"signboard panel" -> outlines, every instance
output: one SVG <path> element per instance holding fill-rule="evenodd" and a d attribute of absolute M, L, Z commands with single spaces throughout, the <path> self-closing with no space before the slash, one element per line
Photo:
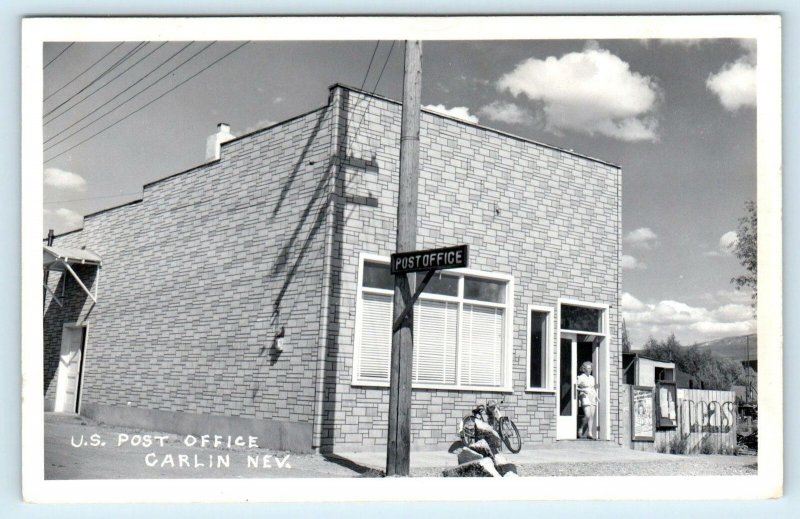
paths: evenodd
<path fill-rule="evenodd" d="M 677 411 L 677 403 L 676 384 L 673 382 L 659 382 L 656 387 L 656 414 L 658 422 L 656 426 L 660 429 L 665 428 L 674 428 L 678 426 Z"/>
<path fill-rule="evenodd" d="M 631 399 L 632 441 L 655 441 L 654 399 L 654 392 L 652 387 L 632 386 Z"/>
<path fill-rule="evenodd" d="M 392 275 L 422 271 L 459 268 L 468 267 L 468 245 L 465 244 L 457 246 L 437 249 L 396 253 L 391 255 L 390 268 Z"/>

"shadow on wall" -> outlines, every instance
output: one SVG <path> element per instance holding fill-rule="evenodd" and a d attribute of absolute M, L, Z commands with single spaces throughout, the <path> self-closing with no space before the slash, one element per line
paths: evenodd
<path fill-rule="evenodd" d="M 271 267 L 265 285 L 276 284 L 279 288 L 271 304 L 272 308 L 268 326 L 282 329 L 283 320 L 291 317 L 296 310 L 302 311 L 306 310 L 298 307 L 298 298 L 286 297 L 301 270 L 317 251 L 315 245 L 322 242 L 324 251 L 326 223 L 330 210 L 334 213 L 334 233 L 329 261 L 333 263 L 328 312 L 328 336 L 320 339 L 326 341 L 322 409 L 313 408 L 313 414 L 322 414 L 322 450 L 332 446 L 330 432 L 336 420 L 335 411 L 338 358 L 337 339 L 339 332 L 338 308 L 335 303 L 340 295 L 338 260 L 341 256 L 341 246 L 342 221 L 344 217 L 343 176 L 340 168 L 333 167 L 340 158 L 337 153 L 329 157 L 325 164 L 316 166 L 320 173 L 303 209 L 297 218 L 292 230 L 282 235 L 285 239 L 281 243 L 274 263 Z M 276 217 L 291 194 L 291 189 L 306 165 L 315 166 L 307 159 L 319 136 L 323 124 L 331 114 L 330 109 L 320 112 L 315 124 L 281 190 L 281 194 L 275 207 L 271 212 L 272 217 Z M 264 360 L 263 367 L 276 365 L 283 353 L 277 346 L 277 340 L 273 340 L 261 347 L 259 354 Z M 346 135 L 342 132 L 337 143 L 339 154 L 344 148 Z M 307 368 L 315 371 L 319 344 L 316 340 L 313 344 L 315 350 L 314 363 Z M 317 296 L 321 298 L 324 279 L 320 275 Z M 254 399 L 260 394 L 260 387 L 251 387 L 251 394 Z M 343 104 L 347 104 L 347 91 L 343 95 Z M 337 177 L 330 177 L 335 172 Z M 318 419 L 312 416 L 312 421 Z"/>
<path fill-rule="evenodd" d="M 343 248 L 343 233 L 345 222 L 345 205 L 346 190 L 344 168 L 340 166 L 328 169 L 336 171 L 336 175 L 332 200 L 334 204 L 333 235 L 331 255 L 331 290 L 328 307 L 328 333 L 326 339 L 323 389 L 322 422 L 321 427 L 320 452 L 332 453 L 335 442 L 334 434 L 337 420 L 336 413 L 338 370 L 339 340 L 343 309 L 339 303 L 341 296 L 341 271 Z M 347 153 L 348 124 L 340 124 L 336 146 L 336 156 L 330 159 L 338 161 Z M 342 90 L 341 113 L 351 113 L 349 91 Z"/>
<path fill-rule="evenodd" d="M 282 315 L 289 316 L 294 308 L 284 306 L 284 299 L 299 269 L 304 264 L 315 240 L 326 228 L 326 222 L 329 211 L 333 212 L 331 251 L 325 251 L 331 264 L 330 292 L 328 296 L 327 336 L 321 339 L 325 341 L 325 352 L 322 388 L 322 409 L 314 409 L 314 413 L 321 416 L 320 452 L 331 453 L 335 442 L 337 387 L 339 376 L 339 338 L 342 315 L 349 309 L 340 307 L 341 289 L 341 264 L 347 195 L 345 173 L 341 163 L 347 149 L 348 126 L 337 121 L 330 124 L 338 126 L 336 151 L 328 160 L 311 195 L 292 232 L 284 243 L 270 272 L 273 277 L 283 274 L 283 283 L 273 303 L 271 326 L 278 326 Z M 327 111 L 321 113 L 313 130 L 300 155 L 299 159 L 281 190 L 281 199 L 273 212 L 275 216 L 294 182 L 325 119 L 331 113 Z M 341 113 L 351 114 L 349 91 L 343 90 L 341 94 Z M 280 352 L 274 346 L 269 349 L 270 365 L 274 365 L 280 357 Z M 367 205 L 377 206 L 377 199 L 369 195 L 364 201 L 354 200 Z M 373 169 L 377 167 L 373 161 L 364 161 L 364 168 Z M 310 225 L 304 240 L 299 242 L 301 232 Z"/>
<path fill-rule="evenodd" d="M 55 397 L 55 380 L 58 369 L 61 349 L 63 326 L 67 323 L 74 323 L 87 318 L 88 314 L 82 315 L 88 296 L 68 273 L 62 273 L 53 291 L 58 295 L 63 305 L 63 309 L 51 296 L 50 302 L 45 311 L 43 321 L 44 325 L 43 380 L 43 392 L 45 399 Z M 88 288 L 93 289 L 98 270 L 95 266 L 74 265 L 74 269 L 82 281 Z"/>

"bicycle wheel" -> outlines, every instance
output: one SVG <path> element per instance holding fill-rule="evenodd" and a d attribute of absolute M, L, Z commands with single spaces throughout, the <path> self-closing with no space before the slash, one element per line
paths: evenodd
<path fill-rule="evenodd" d="M 500 429 L 502 440 L 508 448 L 510 452 L 515 453 L 520 452 L 522 444 L 520 435 L 514 423 L 507 417 L 501 417 L 499 430 Z"/>
<path fill-rule="evenodd" d="M 475 442 L 476 438 L 476 432 L 475 417 L 470 415 L 463 417 L 462 425 L 461 438 L 463 446 L 468 446 Z"/>

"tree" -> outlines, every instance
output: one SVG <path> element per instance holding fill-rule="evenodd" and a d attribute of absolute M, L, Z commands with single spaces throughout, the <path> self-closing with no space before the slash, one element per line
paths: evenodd
<path fill-rule="evenodd" d="M 626 324 L 623 318 L 622 325 L 622 337 L 621 341 L 622 343 L 622 353 L 631 353 L 631 345 L 627 330 Z"/>
<path fill-rule="evenodd" d="M 693 377 L 700 383 L 704 389 L 713 390 L 730 390 L 732 385 L 739 383 L 743 380 L 744 373 L 741 365 L 731 360 L 722 357 L 710 351 L 701 349 L 696 346 L 683 347 L 672 333 L 665 341 L 659 341 L 650 337 L 642 351 L 642 355 L 658 360 L 674 362 L 677 368 Z"/>
<path fill-rule="evenodd" d="M 732 278 L 731 281 L 738 290 L 747 287 L 752 288 L 752 305 L 755 310 L 757 299 L 757 208 L 756 203 L 752 201 L 748 201 L 745 205 L 746 214 L 738 220 L 737 239 L 731 247 L 732 251 L 739 260 L 743 267 L 747 270 L 746 274 L 740 275 Z"/>

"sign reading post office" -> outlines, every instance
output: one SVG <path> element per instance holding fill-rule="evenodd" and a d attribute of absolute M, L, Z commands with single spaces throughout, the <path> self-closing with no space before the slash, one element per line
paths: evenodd
<path fill-rule="evenodd" d="M 436 249 L 395 253 L 391 255 L 391 260 L 390 265 L 391 273 L 395 275 L 421 271 L 445 269 L 460 268 L 468 267 L 468 245 L 464 244 L 458 246 Z"/>

